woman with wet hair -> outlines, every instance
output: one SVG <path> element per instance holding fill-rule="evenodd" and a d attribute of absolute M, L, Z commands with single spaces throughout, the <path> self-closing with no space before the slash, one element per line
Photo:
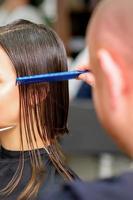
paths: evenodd
<path fill-rule="evenodd" d="M 51 83 L 40 83 L 25 85 L 16 85 L 16 77 L 28 75 L 41 74 L 43 73 L 67 71 L 67 59 L 65 50 L 62 42 L 54 31 L 43 25 L 38 25 L 24 20 L 20 20 L 0 28 L 0 114 L 0 139 L 1 143 L 0 166 L 0 199 L 11 200 L 16 200 L 43 199 L 45 192 L 51 189 L 53 185 L 58 184 L 66 180 L 73 180 L 78 178 L 66 165 L 58 143 L 58 138 L 68 132 L 67 123 L 69 101 L 68 90 L 68 81 L 63 81 Z"/>

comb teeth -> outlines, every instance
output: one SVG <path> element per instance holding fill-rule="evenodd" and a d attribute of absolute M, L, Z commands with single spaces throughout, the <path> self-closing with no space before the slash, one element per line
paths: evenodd
<path fill-rule="evenodd" d="M 90 71 L 84 70 L 86 71 L 80 71 L 74 70 L 76 71 L 59 72 L 53 73 L 42 74 L 30 76 L 19 77 L 16 79 L 16 83 L 19 84 L 28 84 L 35 83 L 48 82 L 61 81 L 77 78 L 80 74 L 85 73 Z"/>

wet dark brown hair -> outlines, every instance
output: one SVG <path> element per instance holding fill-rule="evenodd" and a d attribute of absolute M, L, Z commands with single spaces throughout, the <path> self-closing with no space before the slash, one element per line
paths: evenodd
<path fill-rule="evenodd" d="M 60 82 L 25 85 L 19 85 L 20 103 L 20 130 L 22 149 L 18 166 L 18 168 L 12 179 L 4 189 L 0 193 L 3 195 L 8 195 L 12 193 L 20 181 L 22 176 L 24 165 L 24 160 L 23 147 L 24 143 L 23 138 L 25 134 L 27 145 L 33 151 L 29 151 L 32 169 L 32 173 L 31 178 L 18 198 L 20 200 L 31 199 L 35 198 L 41 186 L 45 179 L 45 167 L 39 154 L 36 135 L 38 135 L 42 141 L 47 152 L 53 164 L 61 175 L 66 179 L 72 180 L 71 174 L 65 167 L 64 160 L 58 146 L 58 137 L 67 132 L 67 122 L 69 101 L 68 90 L 68 81 L 60 81 Z M 16 72 L 17 77 L 21 76 L 54 72 L 67 71 L 67 62 L 66 53 L 62 42 L 54 31 L 43 25 L 38 25 L 24 20 L 20 20 L 0 28 L 0 45 L 6 52 L 12 62 Z"/>

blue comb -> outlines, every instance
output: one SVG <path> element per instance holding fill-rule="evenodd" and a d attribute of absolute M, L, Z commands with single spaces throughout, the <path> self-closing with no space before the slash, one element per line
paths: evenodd
<path fill-rule="evenodd" d="M 16 80 L 17 83 L 20 84 L 26 84 L 35 83 L 46 82 L 61 81 L 77 78 L 80 74 L 89 72 L 88 70 L 80 71 L 76 70 L 74 71 L 58 72 L 54 73 L 50 73 L 35 75 L 30 76 L 18 77 Z"/>

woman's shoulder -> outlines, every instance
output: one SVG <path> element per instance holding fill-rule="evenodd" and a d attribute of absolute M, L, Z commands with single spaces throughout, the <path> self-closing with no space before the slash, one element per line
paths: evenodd
<path fill-rule="evenodd" d="M 76 181 L 81 180 L 79 176 L 69 167 L 67 167 L 67 169 L 73 180 Z"/>

